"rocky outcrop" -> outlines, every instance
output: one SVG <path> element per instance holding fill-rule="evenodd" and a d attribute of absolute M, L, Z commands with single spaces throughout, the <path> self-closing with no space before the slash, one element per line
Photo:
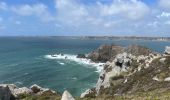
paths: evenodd
<path fill-rule="evenodd" d="M 113 60 L 116 55 L 123 52 L 124 48 L 120 46 L 112 44 L 113 45 L 103 45 L 101 46 L 96 50 L 90 53 L 87 58 L 88 58 L 95 62 L 104 62 Z"/>
<path fill-rule="evenodd" d="M 124 53 L 122 54 L 118 54 L 115 59 L 111 62 L 107 62 L 104 67 L 104 68 L 99 77 L 98 81 L 96 85 L 96 89 L 97 95 L 101 93 L 100 92 L 101 88 L 106 88 L 110 87 L 110 79 L 114 77 L 120 76 L 124 71 L 125 74 L 128 70 L 132 62 L 133 58 L 134 57 L 130 54 Z"/>
<path fill-rule="evenodd" d="M 92 92 L 90 89 L 82 93 L 81 97 L 98 97 L 102 95 L 112 96 L 117 94 L 120 95 L 128 93 L 134 93 L 140 91 L 140 90 L 145 91 L 146 87 L 148 88 L 152 88 L 150 87 L 152 86 L 148 84 L 152 81 L 159 80 L 159 82 L 168 82 L 168 81 L 170 78 L 168 76 L 170 75 L 164 75 L 167 76 L 161 79 L 156 74 L 156 72 L 160 71 L 167 73 L 168 70 L 166 68 L 166 72 L 162 68 L 163 65 L 166 66 L 170 65 L 170 58 L 169 61 L 166 55 L 166 58 L 161 56 L 162 55 L 149 49 L 148 48 L 136 45 L 132 45 L 122 49 L 121 53 L 114 55 L 114 59 L 110 61 L 110 59 L 108 60 L 104 66 L 104 67 L 100 74 L 98 81 L 96 85 L 95 92 Z M 160 63 L 157 65 L 156 65 L 155 60 Z M 155 87 L 158 85 L 154 85 L 153 89 L 157 89 Z M 99 54 L 101 52 L 97 51 L 99 52 L 94 52 Z M 159 66 L 158 68 L 154 67 L 155 66 Z M 141 83 L 144 86 L 140 86 Z M 146 79 L 148 76 L 148 80 Z M 149 87 L 146 85 L 149 85 Z M 152 76 L 155 75 L 157 76 Z M 146 82 L 144 81 L 147 80 Z M 140 84 L 137 83 L 139 82 Z M 153 84 L 155 83 L 154 81 Z"/>
<path fill-rule="evenodd" d="M 14 97 L 9 88 L 8 85 L 2 84 L 0 86 L 0 100 L 12 100 Z"/>
<path fill-rule="evenodd" d="M 66 90 L 66 92 L 65 90 L 62 96 L 61 100 L 75 100 L 71 94 Z"/>
<path fill-rule="evenodd" d="M 85 92 L 81 94 L 80 98 L 82 98 L 89 97 L 94 98 L 96 94 L 96 89 L 94 88 L 90 89 L 89 89 L 85 91 Z"/>
<path fill-rule="evenodd" d="M 170 55 L 170 46 L 166 46 L 165 49 L 164 53 L 168 55 Z"/>
<path fill-rule="evenodd" d="M 87 58 L 88 58 L 95 62 L 102 62 L 113 61 L 117 55 L 118 54 L 124 53 L 125 52 L 132 55 L 137 56 L 144 55 L 142 56 L 147 56 L 152 53 L 153 54 L 157 54 L 157 53 L 153 51 L 148 48 L 142 46 L 136 45 L 131 45 L 127 47 L 123 47 L 112 44 L 113 45 L 103 45 L 96 50 L 90 53 Z"/>
<path fill-rule="evenodd" d="M 152 53 L 153 54 L 157 53 L 155 52 L 150 49 L 143 46 L 135 45 L 131 45 L 127 47 L 124 52 L 126 52 L 135 56 L 139 56 L 142 55 L 147 56 Z"/>
<path fill-rule="evenodd" d="M 60 93 L 58 92 L 56 92 L 47 88 L 43 88 L 35 84 L 30 87 L 31 88 L 24 87 L 20 87 L 20 88 L 13 84 L 1 84 L 0 87 L 0 100 L 18 100 L 26 98 L 43 98 L 41 97 L 45 98 L 47 97 L 51 98 L 49 97 L 56 98 L 60 98 Z M 56 99 L 59 100 L 61 99 Z"/>

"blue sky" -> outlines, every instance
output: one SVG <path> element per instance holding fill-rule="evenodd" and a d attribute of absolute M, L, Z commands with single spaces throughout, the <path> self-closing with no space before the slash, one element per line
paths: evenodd
<path fill-rule="evenodd" d="M 103 35 L 116 36 L 170 36 L 170 0 L 0 0 L 0 36 L 17 36 L 15 35 L 24 36 L 74 36 L 84 36 L 94 35 L 103 36 Z"/>

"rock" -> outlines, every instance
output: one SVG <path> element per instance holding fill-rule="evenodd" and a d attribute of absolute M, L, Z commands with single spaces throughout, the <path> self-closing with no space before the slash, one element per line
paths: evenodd
<path fill-rule="evenodd" d="M 151 53 L 157 53 L 155 52 L 154 52 L 148 48 L 147 48 L 143 46 L 135 45 L 131 45 L 127 47 L 124 52 L 126 52 L 135 56 L 143 55 L 146 56 L 150 54 Z"/>
<path fill-rule="evenodd" d="M 168 77 L 163 80 L 165 81 L 170 81 L 170 77 Z"/>
<path fill-rule="evenodd" d="M 160 78 L 159 80 L 157 76 L 153 77 L 152 79 L 156 81 L 161 81 Z"/>
<path fill-rule="evenodd" d="M 79 54 L 78 53 L 77 58 L 86 58 L 86 55 L 84 54 Z"/>
<path fill-rule="evenodd" d="M 159 60 L 163 65 L 165 62 L 166 58 L 162 58 Z"/>
<path fill-rule="evenodd" d="M 11 99 L 13 96 L 8 86 L 9 85 L 3 85 L 5 84 L 1 85 L 0 86 L 0 100 L 11 100 Z"/>
<path fill-rule="evenodd" d="M 118 66 L 124 69 L 128 69 L 126 68 L 129 67 L 131 63 L 131 58 L 130 60 L 131 56 L 129 53 L 129 55 L 126 53 L 122 53 L 124 54 L 118 54 L 115 59 L 114 61 L 116 66 Z"/>
<path fill-rule="evenodd" d="M 36 94 L 40 95 L 47 94 L 45 93 L 52 94 L 59 94 L 57 91 L 57 93 L 54 91 L 47 88 L 40 88 L 40 91 Z"/>
<path fill-rule="evenodd" d="M 39 90 L 43 89 L 39 86 L 35 84 L 31 86 L 30 89 L 31 89 L 33 93 L 37 93 L 41 91 Z"/>
<path fill-rule="evenodd" d="M 62 99 L 60 100 L 75 100 L 70 93 L 66 90 L 66 92 L 65 90 L 62 96 Z"/>
<path fill-rule="evenodd" d="M 85 92 L 81 94 L 80 98 L 91 97 L 89 98 L 94 98 L 96 93 L 96 90 L 94 89 L 89 89 L 85 91 Z"/>
<path fill-rule="evenodd" d="M 112 61 L 115 57 L 116 55 L 123 52 L 124 48 L 123 47 L 112 44 L 113 45 L 103 45 L 101 46 L 96 50 L 92 52 L 88 55 L 88 58 L 95 62 L 103 62 Z"/>
<path fill-rule="evenodd" d="M 165 49 L 164 53 L 170 55 L 170 46 L 166 46 Z"/>
<path fill-rule="evenodd" d="M 26 87 L 21 87 L 23 88 L 18 88 L 14 89 L 13 94 L 15 97 L 16 97 L 22 94 L 31 94 L 33 92 L 31 90 Z"/>

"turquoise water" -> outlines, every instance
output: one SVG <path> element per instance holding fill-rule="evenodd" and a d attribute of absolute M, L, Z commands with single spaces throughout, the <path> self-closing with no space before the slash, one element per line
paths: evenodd
<path fill-rule="evenodd" d="M 33 84 L 37 84 L 43 87 L 50 88 L 62 92 L 66 89 L 71 92 L 75 96 L 80 95 L 83 91 L 91 87 L 95 86 L 98 78 L 98 74 L 97 69 L 93 66 L 83 64 L 72 61 L 66 60 L 48 59 L 44 57 L 47 55 L 57 53 L 70 54 L 74 55 L 78 53 L 88 53 L 96 48 L 102 44 L 109 44 L 114 43 L 119 45 L 126 46 L 130 44 L 138 44 L 146 46 L 158 52 L 163 52 L 165 46 L 170 44 L 170 42 L 147 41 L 143 41 L 123 40 L 122 41 L 118 40 L 87 40 L 75 39 L 55 37 L 1 37 L 0 40 L 0 83 L 13 83 L 19 86 L 26 86 L 28 87 Z"/>

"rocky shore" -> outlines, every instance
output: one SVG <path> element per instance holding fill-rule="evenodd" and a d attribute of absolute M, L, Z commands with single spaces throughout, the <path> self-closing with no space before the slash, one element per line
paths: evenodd
<path fill-rule="evenodd" d="M 111 100 L 113 99 L 118 100 L 128 100 L 135 99 L 133 100 L 140 99 L 138 100 L 153 99 L 170 99 L 170 95 L 169 97 L 170 91 L 170 58 L 170 47 L 166 46 L 164 54 L 161 54 L 151 50 L 145 47 L 136 45 L 131 45 L 127 47 L 123 47 L 112 45 L 105 45 L 100 47 L 96 50 L 89 54 L 89 58 L 90 58 L 94 61 L 100 62 L 101 61 L 105 61 L 106 63 L 102 71 L 99 76 L 98 83 L 97 81 L 96 87 L 87 90 L 83 93 L 81 94 L 81 98 L 88 98 L 89 100 L 93 99 L 106 100 L 104 99 Z M 117 52 L 114 51 L 116 50 Z"/>
<path fill-rule="evenodd" d="M 61 95 L 59 92 L 55 91 L 52 90 L 47 88 L 43 88 L 35 84 L 29 87 L 30 88 L 24 87 L 20 87 L 20 88 L 13 84 L 0 84 L 0 100 L 75 100 L 72 96 L 67 90 Z"/>
<path fill-rule="evenodd" d="M 165 47 L 165 53 L 161 54 L 151 50 L 145 47 L 137 45 L 131 45 L 127 47 L 124 47 L 112 44 L 113 45 L 103 45 L 96 50 L 88 54 L 87 57 L 83 54 L 78 54 L 77 57 L 80 58 L 85 58 L 90 59 L 94 62 L 101 62 L 105 63 L 103 69 L 100 73 L 98 80 L 96 84 L 96 87 L 89 89 L 82 93 L 80 97 L 73 97 L 67 90 L 61 95 L 59 92 L 51 90 L 47 88 L 43 88 L 35 84 L 29 87 L 30 88 L 24 87 L 18 87 L 13 84 L 0 84 L 0 100 L 128 100 L 132 100 L 161 99 L 166 100 L 170 99 L 170 46 Z"/>

